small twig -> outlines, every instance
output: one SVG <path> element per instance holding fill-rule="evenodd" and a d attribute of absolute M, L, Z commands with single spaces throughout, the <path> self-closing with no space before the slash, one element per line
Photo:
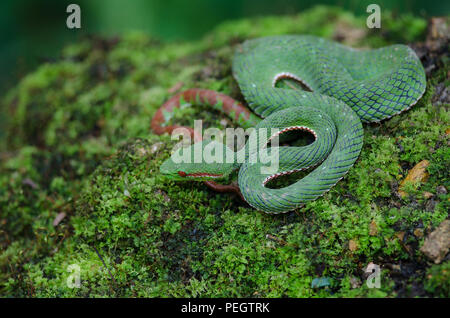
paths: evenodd
<path fill-rule="evenodd" d="M 413 253 L 408 245 L 405 244 L 402 240 L 398 239 L 398 241 L 403 249 L 407 252 L 410 257 L 413 257 Z"/>
<path fill-rule="evenodd" d="M 290 243 L 280 238 L 270 234 L 266 234 L 266 239 L 269 239 L 278 243 L 283 246 L 286 246 L 294 248 L 298 248 L 298 244 L 294 243 Z"/>
<path fill-rule="evenodd" d="M 267 233 L 266 238 L 277 242 L 282 245 L 288 245 L 288 243 L 282 239 Z"/>
<path fill-rule="evenodd" d="M 117 286 L 117 283 L 114 277 L 109 269 L 106 264 L 104 260 L 97 249 L 96 248 L 94 245 L 93 248 L 102 262 L 104 266 L 107 270 L 108 271 L 111 278 L 116 286 Z"/>

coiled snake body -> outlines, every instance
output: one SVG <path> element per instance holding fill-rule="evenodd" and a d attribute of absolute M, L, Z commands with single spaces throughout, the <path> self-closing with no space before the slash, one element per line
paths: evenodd
<path fill-rule="evenodd" d="M 191 102 L 197 101 L 209 104 L 228 114 L 238 123 L 245 127 L 254 126 L 256 131 L 261 128 L 278 128 L 281 133 L 293 130 L 306 130 L 312 133 L 315 139 L 311 144 L 301 147 L 278 147 L 279 172 L 268 174 L 261 173 L 262 162 L 252 162 L 248 159 L 252 153 L 265 146 L 273 136 L 258 139 L 257 147 L 246 146 L 242 150 L 245 158 L 244 162 L 220 163 L 176 163 L 172 155 L 161 167 L 161 172 L 170 179 L 206 181 L 225 177 L 238 168 L 238 184 L 243 197 L 254 208 L 269 213 L 278 213 L 290 211 L 324 194 L 345 175 L 358 158 L 363 142 L 362 122 L 376 122 L 388 118 L 408 109 L 420 99 L 426 88 L 426 81 L 424 69 L 414 51 L 405 45 L 394 45 L 374 50 L 358 50 L 318 37 L 289 35 L 255 39 L 244 42 L 236 52 L 233 61 L 233 74 L 249 107 L 264 120 L 260 119 L 230 97 L 212 91 L 193 89 L 179 94 L 167 102 L 155 115 L 151 126 L 156 133 L 171 132 L 177 126 L 164 126 L 164 115 L 180 105 L 180 100 Z M 265 186 L 268 181 L 279 176 L 314 166 L 314 170 L 293 184 L 279 189 L 272 189 Z M 310 91 L 276 87 L 278 81 L 284 78 L 291 79 L 303 83 Z M 201 141 L 197 143 L 204 149 L 212 142 Z M 211 186 L 221 190 L 221 186 L 210 182 Z M 223 153 L 230 154 L 230 149 L 225 147 Z M 195 143 L 189 151 L 195 152 Z"/>

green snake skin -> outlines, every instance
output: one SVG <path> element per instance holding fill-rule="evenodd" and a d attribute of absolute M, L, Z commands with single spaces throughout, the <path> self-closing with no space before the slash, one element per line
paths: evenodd
<path fill-rule="evenodd" d="M 316 136 L 312 144 L 302 147 L 279 147 L 279 172 L 268 175 L 261 173 L 262 162 L 252 163 L 248 160 L 238 165 L 218 165 L 202 163 L 197 165 L 175 165 L 169 161 L 163 164 L 161 171 L 167 175 L 182 168 L 188 173 L 202 172 L 228 174 L 230 169 L 238 169 L 238 184 L 244 198 L 254 208 L 269 213 L 280 213 L 290 211 L 324 194 L 346 174 L 358 158 L 363 144 L 363 133 L 362 122 L 375 122 L 383 120 L 408 109 L 420 99 L 426 88 L 426 81 L 424 69 L 414 51 L 405 45 L 394 45 L 374 50 L 358 50 L 327 40 L 311 36 L 288 36 L 264 37 L 247 41 L 237 50 L 233 60 L 233 73 L 248 104 L 255 113 L 265 119 L 258 123 L 255 129 L 277 127 L 282 131 L 295 129 L 308 130 Z M 279 189 L 272 189 L 264 186 L 270 179 L 314 166 L 314 170 L 293 184 Z M 287 78 L 301 82 L 312 91 L 276 87 L 277 80 Z M 245 147 L 246 157 L 258 150 Z M 268 139 L 263 139 L 258 142 L 258 147 L 266 144 Z"/>

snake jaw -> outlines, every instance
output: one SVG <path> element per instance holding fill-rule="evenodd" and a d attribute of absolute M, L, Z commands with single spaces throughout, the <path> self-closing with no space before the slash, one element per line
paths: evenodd
<path fill-rule="evenodd" d="M 223 174 L 216 174 L 203 172 L 191 173 L 187 174 L 183 172 L 184 173 L 184 177 L 189 178 L 219 178 L 223 177 Z M 180 174 L 180 170 L 178 173 Z"/>
<path fill-rule="evenodd" d="M 166 178 L 177 181 L 187 180 L 206 181 L 213 179 L 219 179 L 224 177 L 224 174 L 217 173 L 199 172 L 188 173 L 182 170 L 170 171 L 172 170 L 165 169 L 161 169 L 160 171 Z"/>

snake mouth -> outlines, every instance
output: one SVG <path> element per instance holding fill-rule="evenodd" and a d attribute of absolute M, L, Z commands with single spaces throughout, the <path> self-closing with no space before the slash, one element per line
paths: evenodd
<path fill-rule="evenodd" d="M 290 79 L 294 80 L 300 84 L 300 85 L 304 90 L 312 92 L 313 90 L 309 84 L 301 78 L 294 74 L 289 72 L 282 72 L 275 75 L 272 81 L 272 87 L 275 88 L 278 81 L 279 81 L 282 79 Z"/>
<path fill-rule="evenodd" d="M 203 172 L 191 173 L 186 173 L 182 171 L 178 171 L 178 175 L 181 177 L 186 178 L 219 178 L 223 177 L 223 174 L 216 174 Z"/>

